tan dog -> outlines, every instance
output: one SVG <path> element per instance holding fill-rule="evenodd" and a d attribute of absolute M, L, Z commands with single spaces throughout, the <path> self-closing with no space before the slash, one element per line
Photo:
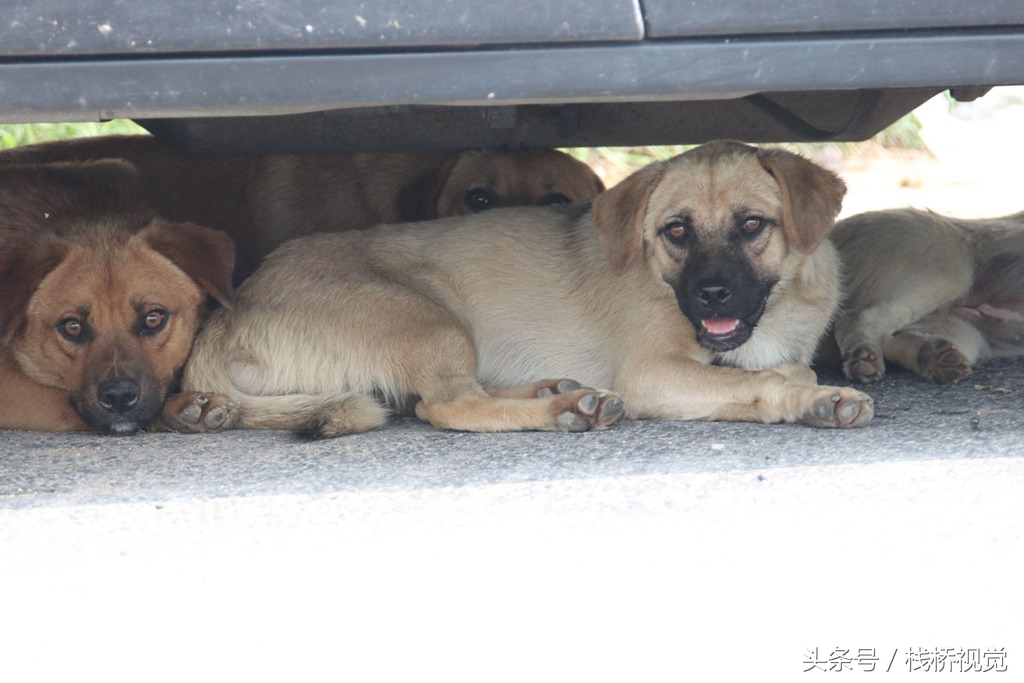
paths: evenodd
<path fill-rule="evenodd" d="M 408 225 L 295 240 L 280 247 L 240 289 L 235 309 L 217 312 L 201 332 L 183 378 L 183 390 L 197 392 L 218 414 L 208 419 L 198 402 L 179 421 L 181 429 L 288 428 L 332 436 L 376 427 L 385 420 L 386 410 L 414 401 L 416 415 L 438 427 L 461 430 L 581 430 L 606 428 L 621 417 L 805 423 L 829 428 L 865 425 L 873 417 L 872 399 L 855 389 L 819 386 L 807 365 L 838 301 L 837 257 L 826 238 L 846 190 L 839 178 L 797 155 L 720 141 L 644 168 L 585 206 L 514 209 L 437 221 L 427 230 Z"/>
<path fill-rule="evenodd" d="M 440 154 L 393 153 L 389 154 L 235 156 L 207 157 L 185 155 L 150 135 L 93 137 L 37 144 L 0 152 L 0 163 L 37 163 L 123 158 L 140 168 L 146 188 L 161 214 L 172 220 L 193 222 L 228 232 L 237 247 L 236 283 L 248 276 L 267 254 L 287 239 L 314 233 L 364 229 L 380 223 L 416 221 L 475 212 L 502 206 L 560 204 L 590 199 L 604 188 L 591 168 L 564 153 L 551 150 L 517 151 L 498 150 Z"/>
<path fill-rule="evenodd" d="M 124 162 L 101 162 L 0 168 L 0 428 L 62 430 L 94 429 L 117 434 L 133 433 L 159 414 L 189 352 L 209 295 L 225 304 L 229 303 L 233 246 L 226 234 L 194 225 L 155 219 L 145 199 L 137 172 Z"/>
<path fill-rule="evenodd" d="M 846 306 L 836 323 L 835 336 L 847 377 L 869 384 L 884 376 L 886 359 L 927 378 L 942 383 L 956 382 L 970 373 L 972 366 L 988 358 L 1024 355 L 1024 213 L 992 219 L 955 219 L 924 211 L 907 209 L 870 212 L 839 221 L 831 238 L 841 252 L 845 272 Z"/>

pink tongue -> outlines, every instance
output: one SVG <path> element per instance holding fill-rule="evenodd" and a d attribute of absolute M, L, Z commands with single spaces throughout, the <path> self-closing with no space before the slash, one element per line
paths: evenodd
<path fill-rule="evenodd" d="M 703 320 L 702 324 L 705 329 L 712 334 L 717 335 L 722 335 L 731 333 L 736 329 L 739 323 L 737 319 L 720 318 L 714 319 Z"/>

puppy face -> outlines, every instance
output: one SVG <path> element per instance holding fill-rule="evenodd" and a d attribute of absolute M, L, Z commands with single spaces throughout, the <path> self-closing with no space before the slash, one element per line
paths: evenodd
<path fill-rule="evenodd" d="M 446 177 L 437 202 L 437 216 L 463 215 L 506 206 L 527 206 L 565 204 L 591 199 L 604 189 L 603 184 L 589 166 L 564 153 L 553 150 L 533 150 L 527 151 L 487 150 L 466 152 L 458 156 Z"/>
<path fill-rule="evenodd" d="M 772 292 L 824 238 L 838 213 L 845 188 L 833 174 L 794 154 L 777 150 L 761 150 L 737 143 L 715 142 L 638 172 L 594 201 L 595 224 L 619 271 L 643 258 L 658 278 L 673 289 L 679 308 L 695 329 L 698 344 L 717 353 L 736 349 L 748 340 L 763 315 Z"/>
<path fill-rule="evenodd" d="M 32 283 L 0 305 L 0 329 L 22 373 L 35 383 L 67 390 L 71 405 L 90 426 L 115 434 L 132 434 L 158 415 L 166 397 L 188 355 L 209 294 L 228 304 L 233 248 L 227 235 L 196 226 L 153 221 L 141 231 L 128 230 L 115 219 L 102 219 L 82 230 L 73 239 L 44 234 L 38 241 L 5 251 L 0 261 L 5 281 Z"/>

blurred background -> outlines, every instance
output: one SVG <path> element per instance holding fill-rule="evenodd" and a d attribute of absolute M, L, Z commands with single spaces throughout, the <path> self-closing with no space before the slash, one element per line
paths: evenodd
<path fill-rule="evenodd" d="M 786 145 L 840 174 L 849 185 L 842 216 L 874 209 L 910 206 L 962 217 L 988 217 L 1024 211 L 1024 202 L 1017 195 L 1021 188 L 1021 172 L 1016 167 L 1015 147 L 1017 130 L 1024 125 L 1024 86 L 995 88 L 974 102 L 958 103 L 945 94 L 938 95 L 873 138 L 865 142 Z M 655 160 L 668 158 L 687 149 L 681 146 L 573 149 L 568 151 L 593 167 L 609 187 L 641 166 Z M 0 148 L 71 137 L 104 134 L 143 134 L 144 130 L 130 121 L 117 120 L 104 123 L 0 125 Z"/>

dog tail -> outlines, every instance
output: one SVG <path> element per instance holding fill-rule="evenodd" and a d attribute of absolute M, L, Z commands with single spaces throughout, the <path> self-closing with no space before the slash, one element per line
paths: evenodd
<path fill-rule="evenodd" d="M 1024 252 L 1004 252 L 981 264 L 976 271 L 972 288 L 968 294 L 951 308 L 954 313 L 974 326 L 990 345 L 993 357 L 1024 354 Z"/>
<path fill-rule="evenodd" d="M 245 429 L 281 429 L 293 431 L 317 438 L 328 438 L 368 431 L 381 426 L 387 421 L 389 413 L 386 407 L 369 395 L 350 393 L 334 394 L 298 394 L 267 396 L 244 395 L 236 396 L 240 404 L 237 427 Z"/>

